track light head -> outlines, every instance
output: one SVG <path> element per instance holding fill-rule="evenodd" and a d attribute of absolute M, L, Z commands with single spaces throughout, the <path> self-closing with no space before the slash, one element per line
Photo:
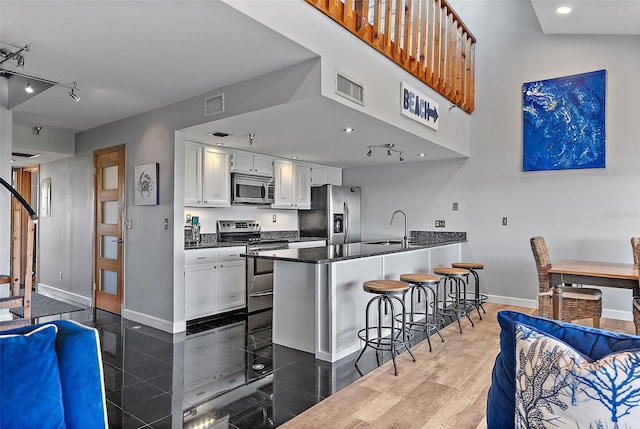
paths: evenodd
<path fill-rule="evenodd" d="M 29 78 L 25 87 L 25 92 L 29 93 L 30 94 L 34 92 L 34 89 L 31 83 L 31 81 Z"/>
<path fill-rule="evenodd" d="M 42 130 L 42 126 L 34 126 L 32 130 L 34 135 L 40 135 L 40 134 Z"/>
<path fill-rule="evenodd" d="M 399 158 L 399 159 L 401 162 L 404 161 L 403 153 L 401 152 L 400 151 Z"/>
<path fill-rule="evenodd" d="M 24 68 L 25 61 L 24 56 L 18 54 L 17 57 L 17 67 Z"/>
<path fill-rule="evenodd" d="M 253 145 L 254 139 L 255 134 L 254 133 L 250 133 L 247 135 L 249 140 L 249 145 Z"/>
<path fill-rule="evenodd" d="M 370 146 L 369 149 L 366 155 L 369 157 L 371 157 L 372 153 L 372 150 Z"/>
<path fill-rule="evenodd" d="M 393 156 L 391 155 L 391 151 L 389 148 L 387 151 L 387 156 L 389 157 Z"/>
<path fill-rule="evenodd" d="M 68 93 L 71 98 L 76 102 L 78 102 L 80 101 L 80 97 L 76 94 L 75 93 L 76 90 L 78 90 L 76 82 L 74 82 L 73 85 L 73 87 L 69 93 Z"/>

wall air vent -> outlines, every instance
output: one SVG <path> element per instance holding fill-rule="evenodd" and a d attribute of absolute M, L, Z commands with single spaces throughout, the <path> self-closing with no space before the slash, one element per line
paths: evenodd
<path fill-rule="evenodd" d="M 204 100 L 204 115 L 205 117 L 219 114 L 225 112 L 224 105 L 224 93 L 209 97 Z"/>
<path fill-rule="evenodd" d="M 360 105 L 364 106 L 364 89 L 363 85 L 356 82 L 352 79 L 347 77 L 340 72 L 336 71 L 336 93 Z"/>
<path fill-rule="evenodd" d="M 12 156 L 15 157 L 25 158 L 29 159 L 36 158 L 42 155 L 43 154 L 37 153 L 32 153 L 16 152 L 12 152 Z"/>

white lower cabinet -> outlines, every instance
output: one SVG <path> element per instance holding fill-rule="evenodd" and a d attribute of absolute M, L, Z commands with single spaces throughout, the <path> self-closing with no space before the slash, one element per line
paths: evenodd
<path fill-rule="evenodd" d="M 238 246 L 221 248 L 187 250 L 185 258 L 185 320 L 191 320 L 245 307 L 246 283 L 245 259 L 238 256 L 245 251 L 245 247 Z"/>

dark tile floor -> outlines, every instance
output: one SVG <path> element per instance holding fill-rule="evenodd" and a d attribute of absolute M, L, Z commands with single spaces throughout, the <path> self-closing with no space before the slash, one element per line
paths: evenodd
<path fill-rule="evenodd" d="M 353 365 L 357 353 L 333 364 L 316 359 L 312 354 L 277 345 L 271 342 L 271 315 L 270 311 L 249 316 L 234 315 L 221 320 L 203 322 L 188 326 L 187 335 L 174 335 L 123 319 L 116 315 L 87 307 L 86 310 L 61 316 L 96 328 L 100 334 L 103 361 L 109 423 L 111 428 L 248 428 L 255 429 L 276 427 L 358 379 L 359 375 Z M 361 361 L 360 367 L 364 374 L 376 368 L 375 353 L 368 350 Z M 385 353 L 384 360 L 390 359 L 389 353 Z"/>

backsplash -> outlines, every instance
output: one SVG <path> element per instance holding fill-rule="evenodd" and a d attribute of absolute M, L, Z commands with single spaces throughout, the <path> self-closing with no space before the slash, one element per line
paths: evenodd
<path fill-rule="evenodd" d="M 451 242 L 467 241 L 467 233 L 465 232 L 432 231 L 411 231 L 410 236 L 410 240 L 421 245 L 428 245 L 441 244 Z"/>

